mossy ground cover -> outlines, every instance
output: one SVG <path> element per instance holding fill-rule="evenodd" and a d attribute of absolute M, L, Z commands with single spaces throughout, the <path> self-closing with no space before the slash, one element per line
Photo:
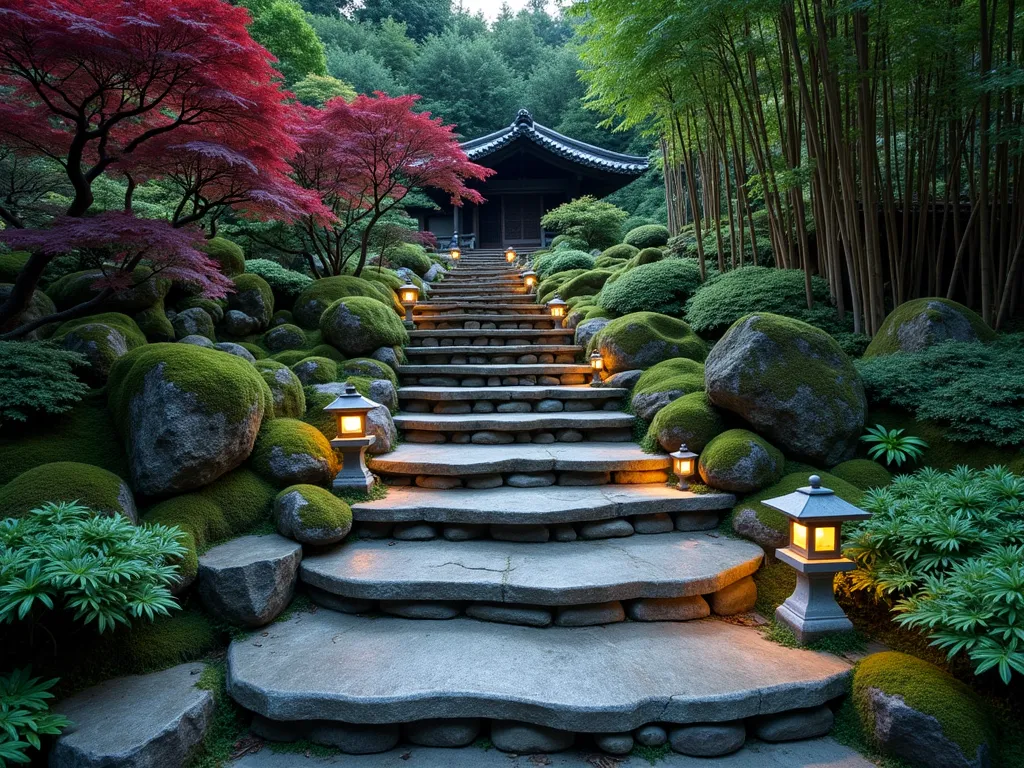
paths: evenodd
<path fill-rule="evenodd" d="M 130 498 L 131 493 L 125 480 L 117 475 L 102 468 L 79 462 L 51 462 L 32 468 L 19 475 L 0 488 L 0 509 L 5 517 L 19 518 L 49 502 L 63 501 L 68 502 L 78 501 L 98 513 L 113 515 L 121 512 L 125 494 Z"/>
<path fill-rule="evenodd" d="M 788 519 L 780 512 L 761 503 L 765 500 L 795 492 L 798 488 L 808 486 L 809 473 L 802 469 L 785 475 L 776 483 L 756 493 L 744 497 L 733 509 L 729 517 L 741 509 L 753 509 L 758 520 L 766 526 L 780 532 L 788 532 Z M 830 473 L 816 470 L 812 473 L 819 475 L 823 486 L 832 489 L 841 499 L 856 505 L 864 494 L 863 490 Z M 787 471 L 792 467 L 787 464 Z"/>

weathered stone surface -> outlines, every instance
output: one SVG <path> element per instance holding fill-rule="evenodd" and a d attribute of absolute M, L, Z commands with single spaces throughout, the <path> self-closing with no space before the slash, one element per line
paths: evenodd
<path fill-rule="evenodd" d="M 713 437 L 701 452 L 698 467 L 701 478 L 706 484 L 714 488 L 741 494 L 753 493 L 778 481 L 784 473 L 785 458 L 781 452 L 755 433 L 741 429 L 732 429 Z"/>
<path fill-rule="evenodd" d="M 255 358 L 251 352 L 244 347 L 238 344 L 230 342 L 215 343 L 214 348 L 218 350 L 241 358 L 250 363 L 255 363 Z"/>
<path fill-rule="evenodd" d="M 712 611 L 716 614 L 722 616 L 728 616 L 746 612 L 753 609 L 757 596 L 757 587 L 751 576 L 747 576 L 711 594 L 709 601 Z"/>
<path fill-rule="evenodd" d="M 383 724 L 379 725 L 353 724 L 327 720 L 312 722 L 306 729 L 306 737 L 314 743 L 334 747 L 343 753 L 358 755 L 385 752 L 396 746 L 399 740 L 400 730 L 398 724 Z"/>
<path fill-rule="evenodd" d="M 660 726 L 651 724 L 635 730 L 634 736 L 637 743 L 645 746 L 658 747 L 664 745 L 668 739 L 668 735 L 665 729 Z"/>
<path fill-rule="evenodd" d="M 179 340 L 179 343 L 194 345 L 210 349 L 214 349 L 214 344 L 208 337 L 197 335 L 190 335 L 184 337 Z"/>
<path fill-rule="evenodd" d="M 784 452 L 816 464 L 831 466 L 852 456 L 864 427 L 867 402 L 859 375 L 847 356 L 827 333 L 800 321 L 766 313 L 755 313 L 735 322 L 709 354 L 705 366 L 705 381 L 708 397 L 714 405 L 737 414 Z"/>
<path fill-rule="evenodd" d="M 741 536 L 757 543 L 772 554 L 776 548 L 785 547 L 788 543 L 788 534 L 763 524 L 757 517 L 756 510 L 749 508 L 742 508 L 737 510 L 732 519 L 732 526 L 734 531 Z"/>
<path fill-rule="evenodd" d="M 710 511 L 705 512 L 687 512 L 679 513 L 675 518 L 675 530 L 683 532 L 712 530 L 719 525 L 719 516 L 716 512 Z"/>
<path fill-rule="evenodd" d="M 611 481 L 611 475 L 607 472 L 581 472 L 567 471 L 559 474 L 557 482 L 559 486 L 572 486 L 576 487 L 585 486 L 598 486 L 606 484 Z"/>
<path fill-rule="evenodd" d="M 365 599 L 465 600 L 543 605 L 574 605 L 641 598 L 671 598 L 712 593 L 755 572 L 763 556 L 758 546 L 741 540 L 694 534 L 667 533 L 659 536 L 572 542 L 556 546 L 529 546 L 501 540 L 398 542 L 384 540 L 355 541 L 332 551 L 307 555 L 300 568 L 303 582 L 338 594 Z M 538 539 L 528 538 L 531 526 L 517 526 L 520 530 L 498 531 L 505 536 L 519 535 L 518 541 L 546 540 L 547 529 L 541 526 Z"/>
<path fill-rule="evenodd" d="M 744 722 L 731 722 L 710 724 L 690 725 L 672 729 L 669 735 L 669 742 L 673 750 L 685 755 L 697 757 L 715 757 L 729 754 L 738 750 L 743 746 L 746 738 Z"/>
<path fill-rule="evenodd" d="M 267 349 L 273 352 L 278 352 L 288 349 L 301 349 L 306 345 L 307 339 L 301 328 L 288 323 L 284 323 L 273 327 L 264 334 L 263 341 Z"/>
<path fill-rule="evenodd" d="M 480 620 L 500 623 L 539 627 L 549 626 L 552 622 L 552 616 L 551 611 L 544 608 L 537 607 L 479 603 L 472 603 L 466 609 L 466 616 Z"/>
<path fill-rule="evenodd" d="M 666 470 L 627 470 L 615 472 L 613 478 L 615 483 L 624 485 L 635 484 L 649 484 L 653 483 L 662 484 L 668 481 L 668 474 Z"/>
<path fill-rule="evenodd" d="M 556 541 L 561 542 L 571 542 L 577 540 L 578 535 L 574 527 L 568 524 L 560 524 L 551 527 L 551 538 Z"/>
<path fill-rule="evenodd" d="M 778 742 L 812 738 L 823 736 L 831 730 L 834 720 L 833 712 L 828 706 L 822 705 L 817 707 L 790 711 L 758 718 L 753 724 L 753 734 L 762 741 Z"/>
<path fill-rule="evenodd" d="M 630 618 L 635 621 L 687 621 L 700 618 L 704 618 L 710 615 L 710 607 L 703 597 L 699 595 L 677 598 L 650 598 L 634 601 L 628 605 L 627 612 Z"/>
<path fill-rule="evenodd" d="M 666 391 L 636 394 L 631 400 L 633 412 L 641 418 L 650 422 L 662 408 L 687 393 L 684 389 L 672 389 Z"/>
<path fill-rule="evenodd" d="M 499 487 L 504 484 L 504 480 L 500 474 L 494 474 L 471 477 L 466 480 L 465 486 L 470 489 L 476 489 L 481 490 Z"/>
<path fill-rule="evenodd" d="M 634 744 L 634 739 L 631 733 L 621 733 L 599 734 L 594 737 L 595 745 L 602 751 L 614 755 L 627 755 L 632 751 Z"/>
<path fill-rule="evenodd" d="M 617 538 L 632 536 L 634 532 L 633 526 L 627 520 L 620 518 L 618 519 L 587 522 L 580 526 L 578 532 L 580 538 L 587 540 Z"/>
<path fill-rule="evenodd" d="M 396 388 L 390 380 L 386 379 L 374 379 L 370 381 L 369 394 L 369 398 L 390 410 L 396 410 L 399 406 L 399 402 Z"/>
<path fill-rule="evenodd" d="M 232 623 L 255 627 L 264 625 L 278 616 L 290 602 L 294 592 L 302 550 L 301 545 L 275 534 L 263 536 L 244 536 L 214 547 L 199 558 L 199 592 L 205 606 L 217 616 Z"/>
<path fill-rule="evenodd" d="M 379 405 L 368 412 L 366 420 L 367 434 L 372 435 L 376 438 L 374 444 L 369 447 L 367 451 L 368 455 L 381 455 L 393 451 L 398 439 L 398 433 L 390 412 L 386 406 Z"/>
<path fill-rule="evenodd" d="M 564 401 L 553 399 L 547 399 L 541 401 L 536 404 L 535 409 L 537 412 L 544 413 L 552 413 L 564 411 Z"/>
<path fill-rule="evenodd" d="M 437 538 L 437 529 L 433 526 L 427 523 L 397 523 L 391 533 L 394 539 L 406 541 L 428 541 Z"/>
<path fill-rule="evenodd" d="M 407 723 L 403 727 L 406 740 L 413 744 L 429 747 L 449 748 L 462 747 L 471 744 L 479 735 L 481 728 L 481 721 L 477 718 L 457 718 L 455 719 L 435 719 L 423 720 Z"/>
<path fill-rule="evenodd" d="M 621 602 L 615 601 L 609 602 L 565 607 L 558 610 L 555 621 L 558 626 L 567 627 L 581 627 L 610 624 L 624 621 L 626 616 Z"/>
<path fill-rule="evenodd" d="M 492 414 L 454 413 L 411 414 L 403 413 L 395 417 L 395 424 L 403 429 L 421 429 L 443 431 L 459 430 L 474 431 L 474 442 L 487 444 L 484 439 L 477 439 L 478 435 L 486 434 L 488 439 L 499 440 L 503 432 L 542 429 L 559 430 L 555 436 L 560 440 L 559 432 L 575 432 L 579 437 L 573 441 L 583 439 L 578 430 L 630 428 L 634 418 L 629 414 L 598 411 L 580 413 L 558 412 L 547 413 L 529 412 L 529 407 L 525 402 L 517 401 L 509 403 L 502 403 L 497 412 Z M 525 406 L 528 412 L 509 413 L 500 410 L 506 405 Z"/>
<path fill-rule="evenodd" d="M 632 389 L 644 372 L 643 370 L 637 369 L 633 370 L 626 370 L 613 374 L 602 381 L 600 386 L 603 388 L 615 388 Z"/>
<path fill-rule="evenodd" d="M 447 400 L 464 401 L 485 398 L 489 401 L 504 402 L 521 400 L 538 402 L 548 400 L 559 402 L 571 400 L 605 400 L 611 398 L 623 398 L 628 392 L 623 389 L 602 389 L 585 386 L 538 385 L 532 386 L 501 386 L 474 388 L 460 387 L 456 384 L 449 387 L 415 386 L 401 387 L 400 397 L 404 400 L 429 400 L 434 401 Z"/>
<path fill-rule="evenodd" d="M 309 585 L 305 585 L 306 592 L 314 602 L 326 608 L 348 614 L 358 614 L 368 612 L 376 608 L 376 601 L 364 600 L 343 597 Z"/>
<path fill-rule="evenodd" d="M 149 768 L 181 766 L 204 737 L 212 722 L 215 704 L 212 692 L 194 687 L 205 665 L 191 662 L 146 675 L 117 678 L 81 692 L 59 703 L 55 709 L 74 723 L 55 742 L 48 761 L 51 768 Z"/>
<path fill-rule="evenodd" d="M 177 339 L 181 340 L 189 336 L 197 335 L 212 341 L 215 337 L 214 321 L 206 311 L 199 307 L 191 307 L 178 312 L 171 322 Z"/>
<path fill-rule="evenodd" d="M 545 487 L 554 485 L 556 478 L 555 474 L 551 472 L 536 472 L 534 473 L 514 473 L 509 475 L 506 479 L 506 484 L 511 487 L 520 488 L 532 488 Z"/>
<path fill-rule="evenodd" d="M 273 506 L 273 519 L 279 533 L 300 543 L 316 546 L 325 546 L 342 540 L 351 530 L 351 514 L 346 504 L 326 490 L 315 486 L 299 485 L 284 489 L 275 498 Z"/>
<path fill-rule="evenodd" d="M 592 338 L 611 321 L 606 318 L 597 318 L 585 321 L 576 326 L 575 333 L 575 343 L 580 346 L 586 348 Z"/>
<path fill-rule="evenodd" d="M 446 490 L 462 486 L 462 481 L 454 477 L 432 476 L 417 476 L 415 482 L 417 487 L 438 490 Z"/>
<path fill-rule="evenodd" d="M 558 752 L 571 747 L 575 740 L 575 733 L 557 730 L 543 726 L 511 721 L 495 721 L 491 727 L 491 740 L 495 747 L 502 751 L 523 754 Z"/>
<path fill-rule="evenodd" d="M 973 342 L 993 340 L 995 334 L 977 314 L 962 304 L 944 298 L 923 298 L 909 301 L 899 306 L 887 317 L 863 355 L 869 357 L 900 352 L 916 352 L 948 341 Z"/>
<path fill-rule="evenodd" d="M 410 619 L 441 620 L 453 618 L 461 613 L 461 608 L 455 604 L 444 602 L 435 602 L 416 600 L 387 600 L 380 603 L 381 611 L 397 616 Z"/>
<path fill-rule="evenodd" d="M 478 524 L 462 524 L 456 523 L 447 525 L 443 528 L 443 535 L 446 540 L 451 541 L 467 541 L 482 537 L 486 532 L 486 526 Z"/>
<path fill-rule="evenodd" d="M 261 326 L 258 319 L 250 316 L 239 310 L 235 309 L 230 309 L 225 313 L 222 325 L 223 330 L 233 337 L 242 337 L 247 336 L 259 330 Z"/>
<path fill-rule="evenodd" d="M 392 369 L 397 370 L 401 362 L 393 347 L 384 346 L 376 349 L 369 356 L 370 358 L 384 363 Z"/>
<path fill-rule="evenodd" d="M 473 433 L 471 440 L 472 444 L 485 445 L 499 445 L 508 444 L 514 442 L 514 438 L 512 434 L 507 432 L 502 432 L 485 430 Z"/>
<path fill-rule="evenodd" d="M 635 533 L 640 534 L 656 534 L 671 531 L 674 527 L 674 523 L 670 515 L 666 513 L 650 513 L 652 514 L 637 515 L 632 519 L 632 523 Z"/>

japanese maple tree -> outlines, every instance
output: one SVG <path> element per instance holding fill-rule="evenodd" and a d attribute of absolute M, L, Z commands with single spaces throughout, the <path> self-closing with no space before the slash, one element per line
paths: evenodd
<path fill-rule="evenodd" d="M 290 179 L 287 159 L 298 149 L 292 137 L 292 108 L 281 91 L 271 55 L 251 38 L 247 30 L 248 11 L 218 0 L 0 0 L 0 87 L 6 95 L 0 106 L 0 143 L 23 155 L 48 158 L 62 166 L 72 191 L 64 217 L 86 217 L 94 201 L 93 184 L 104 173 L 128 179 L 125 211 L 131 211 L 131 194 L 137 182 L 163 177 L 180 190 L 182 201 L 168 227 L 185 225 L 232 206 L 287 217 L 319 215 L 318 199 L 302 192 Z M 36 247 L 5 302 L 0 305 L 0 327 L 22 314 L 46 265 L 61 250 L 52 239 L 67 228 L 64 223 L 41 236 L 48 247 Z M 0 209 L 0 217 L 10 229 L 21 226 L 15 213 Z M 138 224 L 156 237 L 157 223 Z M 170 232 L 158 236 L 172 241 Z"/>

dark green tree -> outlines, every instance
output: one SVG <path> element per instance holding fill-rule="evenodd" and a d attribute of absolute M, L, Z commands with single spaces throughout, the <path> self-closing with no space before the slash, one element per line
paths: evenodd
<path fill-rule="evenodd" d="M 272 52 L 279 60 L 277 66 L 289 84 L 310 74 L 327 75 L 327 70 L 324 46 L 307 20 L 306 15 L 296 0 L 245 0 L 242 4 L 248 7 L 253 17 L 249 30 L 253 38 Z"/>
<path fill-rule="evenodd" d="M 447 28 L 452 16 L 451 0 L 386 0 L 364 0 L 362 7 L 356 10 L 356 17 L 360 20 L 378 23 L 389 17 L 397 21 L 407 23 L 408 35 L 420 42 L 430 35 L 439 35 Z"/>

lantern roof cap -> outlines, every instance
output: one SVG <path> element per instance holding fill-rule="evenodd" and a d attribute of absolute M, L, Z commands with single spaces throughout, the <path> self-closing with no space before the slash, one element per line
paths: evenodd
<path fill-rule="evenodd" d="M 419 291 L 419 287 L 410 281 L 409 281 L 399 287 L 399 290 L 414 290 Z"/>
<path fill-rule="evenodd" d="M 560 295 L 556 292 L 555 296 L 547 302 L 547 305 L 564 305 L 567 303 L 562 299 L 561 299 Z"/>
<path fill-rule="evenodd" d="M 870 518 L 870 513 L 840 498 L 833 490 L 822 487 L 819 475 L 810 475 L 809 485 L 799 488 L 790 494 L 762 501 L 767 506 L 777 510 L 794 520 L 826 520 L 837 521 Z"/>
<path fill-rule="evenodd" d="M 668 454 L 673 458 L 690 458 L 695 457 L 699 454 L 690 451 L 685 443 L 682 443 L 677 450 Z"/>
<path fill-rule="evenodd" d="M 324 410 L 330 412 L 366 412 L 380 406 L 380 404 L 362 396 L 352 384 L 345 384 L 345 388 L 341 394 L 337 396 L 335 400 L 325 407 Z"/>

